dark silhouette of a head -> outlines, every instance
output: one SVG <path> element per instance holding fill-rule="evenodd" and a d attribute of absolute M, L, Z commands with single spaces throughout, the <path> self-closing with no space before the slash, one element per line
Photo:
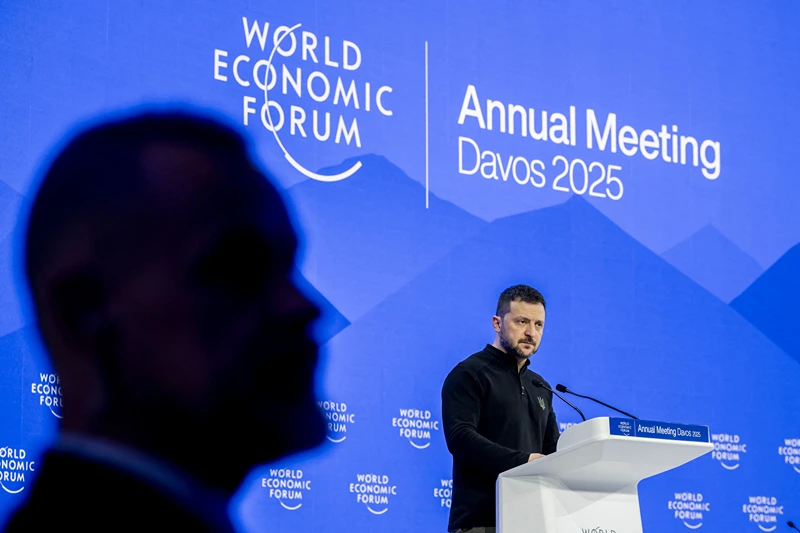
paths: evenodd
<path fill-rule="evenodd" d="M 234 130 L 204 116 L 181 113 L 145 113 L 96 125 L 75 136 L 48 167 L 31 208 L 25 244 L 25 268 L 43 340 L 62 383 L 63 407 L 62 429 L 115 439 L 176 462 L 219 488 L 233 491 L 251 467 L 322 443 L 324 426 L 313 395 L 318 350 L 309 332 L 320 311 L 296 288 L 293 277 L 298 240 L 280 195 L 250 159 L 245 142 Z"/>

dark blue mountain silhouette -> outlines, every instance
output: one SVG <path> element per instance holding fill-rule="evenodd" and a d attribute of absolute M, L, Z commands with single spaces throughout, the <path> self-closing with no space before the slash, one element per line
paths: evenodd
<path fill-rule="evenodd" d="M 729 302 L 738 295 L 762 273 L 762 269 L 755 260 L 739 248 L 710 223 L 699 230 L 688 238 L 662 254 L 663 258 L 694 281 L 725 302 Z"/>
<path fill-rule="evenodd" d="M 387 454 L 400 463 L 412 462 L 416 467 L 395 473 L 398 484 L 414 484 L 419 472 L 434 471 L 451 463 L 440 432 L 434 432 L 431 449 L 422 454 L 404 442 L 391 422 L 401 408 L 429 410 L 439 418 L 441 384 L 449 369 L 495 337 L 490 323 L 500 291 L 513 284 L 525 282 L 541 289 L 548 300 L 543 348 L 533 358 L 533 368 L 554 384 L 562 381 L 575 390 L 609 399 L 643 418 L 705 424 L 717 431 L 734 431 L 748 438 L 779 439 L 785 428 L 800 426 L 800 396 L 774 393 L 772 383 L 800 381 L 800 367 L 728 306 L 623 231 L 579 196 L 564 204 L 494 221 L 451 251 L 328 343 L 324 390 L 358 415 L 358 425 L 371 427 L 369 443 L 337 451 L 336 461 L 351 460 L 366 464 L 384 464 Z M 708 483 L 725 483 L 714 475 L 719 466 L 709 459 L 687 466 L 709 478 Z M 604 408 L 580 403 L 588 417 L 613 414 Z M 576 421 L 576 415 L 559 403 L 556 408 L 562 421 Z M 742 471 L 742 483 L 757 482 L 765 473 Z M 392 509 L 413 514 L 414 509 Z"/>
<path fill-rule="evenodd" d="M 15 284 L 13 265 L 14 227 L 18 222 L 20 210 L 24 197 L 18 193 L 4 182 L 0 181 L 0 336 L 21 326 L 23 322 L 22 314 L 17 303 L 18 296 Z"/>
<path fill-rule="evenodd" d="M 445 254 L 459 242 L 486 223 L 454 205 L 431 195 L 429 210 L 425 206 L 425 189 L 385 158 L 377 155 L 368 155 L 357 158 L 364 166 L 350 178 L 337 183 L 322 183 L 311 180 L 294 185 L 288 191 L 305 234 L 307 243 L 303 271 L 309 281 L 352 322 Z M 350 167 L 353 159 L 321 172 L 329 174 Z"/>
<path fill-rule="evenodd" d="M 13 235 L 9 235 L 4 239 L 0 239 L 0 336 L 19 328 L 23 325 L 24 321 L 23 312 L 19 303 L 19 295 L 17 285 L 17 280 L 14 275 L 14 255 L 15 251 Z"/>
<path fill-rule="evenodd" d="M 10 234 L 12 229 L 18 221 L 18 214 L 24 198 L 21 194 L 2 181 L 0 181 L 0 240 L 5 238 Z"/>
<path fill-rule="evenodd" d="M 22 368 L 23 356 L 29 353 L 29 338 L 34 331 L 31 326 L 26 326 L 0 336 L 0 364 L 4 370 L 0 374 L 0 398 L 4 403 L 8 401 L 12 390 L 16 396 L 15 403 L 19 403 L 20 388 L 22 384 Z"/>
<path fill-rule="evenodd" d="M 494 338 L 490 320 L 500 291 L 513 284 L 525 282 L 541 289 L 549 303 L 544 344 L 533 365 L 558 379 L 598 392 L 608 391 L 648 416 L 706 421 L 711 418 L 739 416 L 717 408 L 726 396 L 756 379 L 792 374 L 800 378 L 800 368 L 736 312 L 623 231 L 579 196 L 561 205 L 493 221 L 328 343 L 332 356 L 331 386 L 343 388 L 356 367 L 372 358 L 377 348 L 397 379 L 389 380 L 381 394 L 397 394 L 391 388 L 409 385 L 400 376 L 444 376 L 452 365 Z M 694 402 L 683 407 L 661 396 L 673 390 L 678 382 L 699 399 L 708 394 L 707 402 Z M 438 378 L 432 380 L 431 399 L 437 396 Z M 412 379 L 411 387 L 424 387 L 424 380 Z M 704 385 L 706 379 L 715 380 L 713 389 Z M 644 366 L 648 369 L 648 376 L 639 375 Z M 375 361 L 369 374 L 379 371 Z"/>
<path fill-rule="evenodd" d="M 321 313 L 320 319 L 315 330 L 315 334 L 318 342 L 324 344 L 333 337 L 345 328 L 350 325 L 349 321 L 299 272 L 296 275 L 296 282 L 306 296 L 320 307 Z"/>
<path fill-rule="evenodd" d="M 798 316 L 797 307 L 800 300 L 800 244 L 797 244 L 788 251 L 742 293 L 729 304 L 732 307 L 796 360 L 800 363 L 800 338 L 797 334 L 797 324 Z"/>

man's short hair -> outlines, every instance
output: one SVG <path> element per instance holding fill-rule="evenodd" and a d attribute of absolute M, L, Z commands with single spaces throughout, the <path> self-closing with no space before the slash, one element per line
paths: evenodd
<path fill-rule="evenodd" d="M 245 158 L 247 149 L 244 141 L 234 130 L 222 123 L 204 116 L 182 111 L 152 111 L 105 122 L 85 129 L 69 141 L 46 171 L 37 191 L 29 216 L 26 235 L 25 272 L 32 286 L 38 270 L 49 261 L 55 243 L 63 237 L 79 219 L 113 214 L 120 204 L 128 205 L 134 201 L 133 196 L 144 194 L 141 158 L 142 151 L 152 143 L 163 142 L 177 142 L 210 154 Z"/>
<path fill-rule="evenodd" d="M 541 304 L 546 310 L 546 305 L 544 297 L 539 291 L 532 287 L 523 284 L 519 284 L 508 288 L 501 293 L 497 305 L 496 316 L 503 317 L 510 311 L 510 306 L 511 302 L 519 301 L 531 304 Z"/>

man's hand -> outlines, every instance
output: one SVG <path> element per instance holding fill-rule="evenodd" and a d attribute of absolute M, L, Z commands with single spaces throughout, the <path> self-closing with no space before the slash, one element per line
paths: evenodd
<path fill-rule="evenodd" d="M 528 462 L 531 462 L 537 459 L 543 458 L 544 456 L 543 454 L 535 453 L 531 453 L 529 457 Z"/>

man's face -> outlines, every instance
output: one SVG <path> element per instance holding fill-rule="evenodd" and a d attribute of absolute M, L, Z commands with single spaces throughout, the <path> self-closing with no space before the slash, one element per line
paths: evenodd
<path fill-rule="evenodd" d="M 538 351 L 542 338 L 545 319 L 545 308 L 540 304 L 533 304 L 520 301 L 513 301 L 510 305 L 510 310 L 502 317 L 494 317 L 495 330 L 499 333 L 501 344 L 507 353 L 511 354 L 520 359 L 527 359 Z"/>
<path fill-rule="evenodd" d="M 168 176 L 154 186 L 156 216 L 166 221 L 150 252 L 145 243 L 141 262 L 115 291 L 113 303 L 125 357 L 125 375 L 136 379 L 121 388 L 144 409 L 153 410 L 155 417 L 171 418 L 208 444 L 215 443 L 226 456 L 208 457 L 209 462 L 263 463 L 320 444 L 324 438 L 324 421 L 316 406 L 314 387 L 318 349 L 309 332 L 320 311 L 297 288 L 292 278 L 297 242 L 284 206 L 274 189 L 257 173 L 229 172 L 201 154 L 165 148 L 149 154 L 151 165 L 175 168 L 176 159 L 188 178 L 177 184 Z M 140 251 L 131 249 L 132 258 Z"/>

